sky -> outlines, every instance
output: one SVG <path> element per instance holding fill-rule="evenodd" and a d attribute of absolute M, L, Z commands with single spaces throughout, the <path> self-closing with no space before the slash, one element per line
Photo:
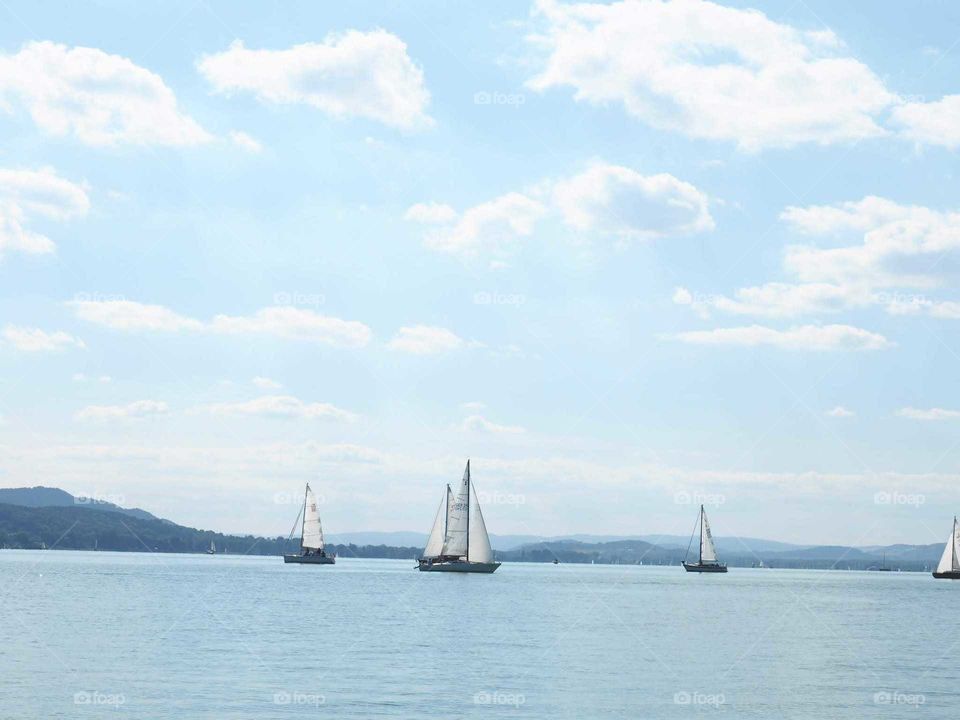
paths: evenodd
<path fill-rule="evenodd" d="M 5 0 L 0 5 L 0 486 L 46 485 L 147 510 L 187 525 L 227 532 L 287 534 L 308 481 L 320 497 L 326 531 L 428 530 L 445 484 L 457 480 L 469 456 L 489 531 L 499 534 L 684 534 L 706 503 L 714 532 L 804 543 L 942 542 L 959 507 L 960 219 L 955 169 L 960 128 L 960 6 L 941 2 L 836 3 L 815 1 L 718 4 L 688 0 L 599 3 L 523 2 L 98 2 L 70 4 Z"/>

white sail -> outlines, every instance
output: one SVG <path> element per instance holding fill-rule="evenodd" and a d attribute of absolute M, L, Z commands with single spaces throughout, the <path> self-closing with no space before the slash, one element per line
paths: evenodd
<path fill-rule="evenodd" d="M 950 536 L 947 541 L 942 555 L 937 567 L 937 573 L 948 572 L 960 570 L 960 539 L 957 532 L 958 528 L 957 523 L 955 518 L 954 523 Z"/>
<path fill-rule="evenodd" d="M 469 551 L 468 560 L 472 562 L 490 563 L 494 561 L 493 553 L 480 507 L 476 489 L 471 485 L 471 513 L 469 531 Z"/>
<path fill-rule="evenodd" d="M 449 492 L 445 491 L 443 499 L 437 511 L 427 543 L 423 553 L 423 558 L 431 558 L 438 557 L 442 552 L 444 540 L 444 528 L 446 520 L 446 511 Z"/>
<path fill-rule="evenodd" d="M 713 563 L 717 561 L 716 550 L 706 515 L 701 507 L 701 517 L 702 521 L 701 536 L 700 563 Z"/>
<path fill-rule="evenodd" d="M 469 518 L 469 461 L 461 483 L 450 495 L 448 506 L 447 521 L 445 540 L 442 555 L 461 557 L 467 554 Z"/>
<path fill-rule="evenodd" d="M 305 549 L 316 550 L 322 550 L 324 547 L 324 542 L 318 506 L 315 495 L 308 485 L 306 489 L 302 531 L 301 547 Z"/>

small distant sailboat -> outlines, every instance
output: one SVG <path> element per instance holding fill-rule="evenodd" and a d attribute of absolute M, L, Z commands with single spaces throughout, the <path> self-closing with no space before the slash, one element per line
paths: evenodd
<path fill-rule="evenodd" d="M 211 554 L 211 555 L 216 553 L 216 549 L 215 542 L 211 539 L 210 547 L 207 551 L 206 549 L 206 554 Z"/>
<path fill-rule="evenodd" d="M 418 562 L 418 569 L 423 572 L 438 572 L 493 573 L 501 564 L 495 560 L 483 518 L 470 475 L 470 461 L 468 460 L 461 484 L 456 493 L 447 485 L 443 499 L 435 517 L 432 529 L 422 556 Z"/>
<path fill-rule="evenodd" d="M 284 554 L 284 563 L 311 564 L 335 564 L 335 555 L 328 555 L 325 551 L 325 547 L 319 512 L 315 496 L 308 483 L 305 490 L 305 498 L 290 535 L 292 537 L 297 523 L 302 519 L 300 544 L 301 550 L 300 554 Z"/>
<path fill-rule="evenodd" d="M 936 569 L 932 574 L 934 578 L 941 579 L 960 579 L 960 537 L 958 537 L 958 525 L 956 515 L 954 518 L 951 534 L 946 543 L 943 553 Z"/>
<path fill-rule="evenodd" d="M 700 549 L 698 563 L 688 563 L 685 558 L 682 565 L 687 572 L 712 573 L 727 573 L 727 566 L 717 560 L 716 550 L 709 523 L 702 504 L 697 523 L 700 529 Z M 696 533 L 696 525 L 687 550 L 689 554 L 689 547 Z"/>

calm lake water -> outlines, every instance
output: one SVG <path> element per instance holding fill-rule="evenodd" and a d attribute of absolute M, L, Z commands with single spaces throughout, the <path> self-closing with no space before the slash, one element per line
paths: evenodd
<path fill-rule="evenodd" d="M 326 717 L 345 718 L 673 718 L 721 713 L 738 718 L 906 718 L 955 716 L 960 685 L 960 582 L 936 581 L 926 574 L 732 569 L 726 576 L 687 575 L 680 568 L 506 564 L 491 576 L 420 574 L 409 561 L 339 559 L 335 567 L 285 566 L 279 558 L 0 550 L 0 677 L 0 718 L 253 718 Z"/>

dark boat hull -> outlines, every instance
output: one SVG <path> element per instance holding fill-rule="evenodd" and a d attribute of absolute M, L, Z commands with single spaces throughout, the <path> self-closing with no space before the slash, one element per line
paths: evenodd
<path fill-rule="evenodd" d="M 960 571 L 954 571 L 938 572 L 934 571 L 932 574 L 934 578 L 939 579 L 960 579 Z"/>
<path fill-rule="evenodd" d="M 708 573 L 727 573 L 727 566 L 722 564 L 700 564 L 683 562 L 683 567 L 687 572 Z"/>
<path fill-rule="evenodd" d="M 306 564 L 329 565 L 335 564 L 335 555 L 284 555 L 284 563 Z"/>
<path fill-rule="evenodd" d="M 447 572 L 493 574 L 500 565 L 498 562 L 486 563 L 457 560 L 436 561 L 432 562 L 421 560 L 418 564 L 419 571 L 424 572 Z"/>

